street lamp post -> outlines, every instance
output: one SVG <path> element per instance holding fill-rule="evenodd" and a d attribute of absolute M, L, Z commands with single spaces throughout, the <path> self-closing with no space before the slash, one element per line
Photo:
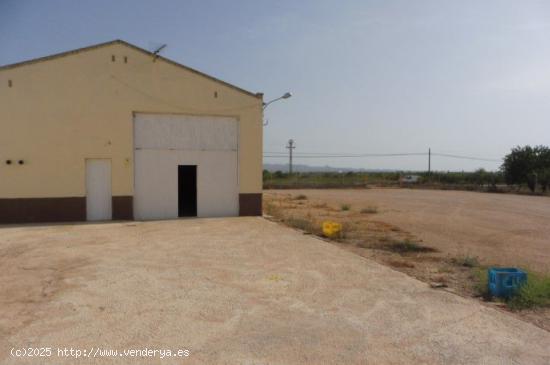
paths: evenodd
<path fill-rule="evenodd" d="M 264 110 L 271 104 L 277 101 L 290 98 L 293 95 L 289 92 L 286 92 L 286 93 L 279 97 L 263 103 L 263 110 Z M 267 120 L 262 124 L 265 126 L 269 125 L 268 124 L 268 120 Z"/>

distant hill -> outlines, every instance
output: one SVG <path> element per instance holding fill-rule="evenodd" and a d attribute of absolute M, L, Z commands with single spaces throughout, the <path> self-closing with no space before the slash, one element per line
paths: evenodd
<path fill-rule="evenodd" d="M 385 169 L 370 169 L 356 168 L 342 167 L 320 166 L 313 166 L 297 164 L 293 165 L 293 172 L 358 172 L 393 172 L 397 170 Z M 263 165 L 264 170 L 267 170 L 271 172 L 280 171 L 287 172 L 289 164 L 275 164 L 267 163 Z"/>

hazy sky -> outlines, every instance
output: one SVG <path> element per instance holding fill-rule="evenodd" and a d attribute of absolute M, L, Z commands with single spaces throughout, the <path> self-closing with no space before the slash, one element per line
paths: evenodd
<path fill-rule="evenodd" d="M 550 1 L 409 0 L 347 1 L 204 1 L 122 1 L 0 0 L 0 64 L 6 64 L 119 38 L 148 49 L 166 42 L 165 56 L 252 91 L 264 92 L 266 101 L 290 90 L 294 95 L 291 99 L 275 103 L 265 111 L 269 124 L 264 130 L 264 151 L 282 152 L 288 138 L 296 139 L 296 152 L 371 153 L 425 152 L 430 146 L 434 152 L 500 159 L 514 145 L 550 143 Z M 383 158 L 297 159 L 297 163 L 374 168 L 426 169 L 426 156 Z M 440 170 L 470 170 L 480 167 L 495 169 L 500 163 L 463 160 L 434 156 L 431 167 Z M 285 162 L 281 159 L 266 159 L 266 162 Z"/>

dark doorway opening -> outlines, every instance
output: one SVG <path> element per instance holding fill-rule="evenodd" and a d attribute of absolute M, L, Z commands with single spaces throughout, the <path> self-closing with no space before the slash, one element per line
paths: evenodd
<path fill-rule="evenodd" d="M 197 216 L 197 165 L 178 165 L 178 217 L 192 217 Z"/>

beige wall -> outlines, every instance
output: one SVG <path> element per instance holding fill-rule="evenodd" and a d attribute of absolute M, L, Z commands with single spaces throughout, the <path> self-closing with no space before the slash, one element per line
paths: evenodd
<path fill-rule="evenodd" d="M 262 100 L 163 60 L 152 61 L 151 56 L 120 43 L 110 45 L 18 67 L 0 70 L 0 198 L 65 197 L 85 196 L 85 158 L 112 158 L 112 192 L 114 196 L 133 195 L 133 112 L 174 113 L 236 117 L 239 122 L 239 185 L 240 193 L 260 193 L 262 188 Z M 5 165 L 6 158 L 15 161 L 11 166 Z M 26 160 L 22 167 L 16 163 L 20 159 Z M 8 80 L 12 80 L 12 87 L 8 88 Z M 117 61 L 110 61 L 113 54 Z M 122 62 L 125 56 L 129 62 Z"/>

